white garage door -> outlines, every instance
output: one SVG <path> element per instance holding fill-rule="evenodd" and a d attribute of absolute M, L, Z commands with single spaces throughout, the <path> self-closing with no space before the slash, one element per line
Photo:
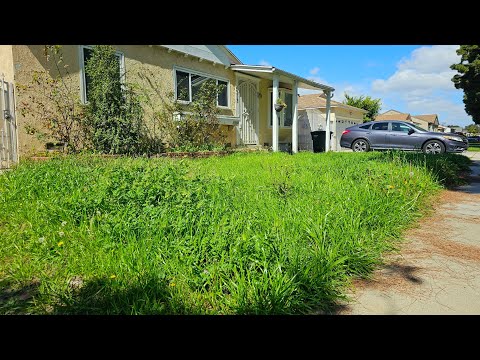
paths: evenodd
<path fill-rule="evenodd" d="M 332 146 L 332 150 L 337 151 L 347 150 L 345 148 L 341 148 L 340 144 L 340 140 L 342 133 L 345 129 L 349 127 L 364 122 L 361 120 L 356 120 L 346 118 L 338 117 L 336 119 L 336 127 L 335 132 L 333 136 Z"/>

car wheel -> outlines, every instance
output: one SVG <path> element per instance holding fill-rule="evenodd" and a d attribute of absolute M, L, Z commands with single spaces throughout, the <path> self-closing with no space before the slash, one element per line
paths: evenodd
<path fill-rule="evenodd" d="M 440 141 L 436 140 L 429 140 L 424 144 L 423 148 L 423 152 L 426 154 L 440 154 L 445 152 L 445 148 L 444 144 Z"/>
<path fill-rule="evenodd" d="M 367 152 L 371 149 L 370 148 L 369 142 L 363 139 L 356 139 L 352 144 L 352 150 L 355 152 Z"/>

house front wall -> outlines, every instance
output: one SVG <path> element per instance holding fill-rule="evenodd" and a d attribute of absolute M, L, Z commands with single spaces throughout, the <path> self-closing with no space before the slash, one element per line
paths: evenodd
<path fill-rule="evenodd" d="M 31 130 L 34 127 L 41 132 L 45 132 L 45 130 L 36 118 L 30 114 L 22 115 L 22 104 L 31 102 L 30 96 L 38 96 L 42 93 L 41 86 L 35 85 L 32 81 L 34 71 L 46 71 L 50 77 L 57 77 L 59 73 L 54 62 L 47 62 L 44 52 L 44 45 L 13 45 L 12 48 L 14 71 L 14 78 L 17 91 L 16 94 L 16 114 L 18 137 L 18 149 L 20 157 L 34 155 L 46 150 L 44 145 L 54 139 L 47 137 L 43 137 Z M 60 72 L 66 83 L 80 99 L 79 63 L 78 46 L 63 46 L 63 52 L 64 64 L 68 64 L 68 74 L 63 65 L 59 68 Z M 22 91 L 21 85 L 33 85 L 33 91 L 29 93 Z"/>
<path fill-rule="evenodd" d="M 206 60 L 201 61 L 197 58 L 176 52 L 160 46 L 138 45 L 116 45 L 115 49 L 124 54 L 124 59 L 127 82 L 135 82 L 147 87 L 151 87 L 151 91 L 157 91 L 165 97 L 174 94 L 174 69 L 178 67 L 229 80 L 229 108 L 220 108 L 220 114 L 228 116 L 235 116 L 236 109 L 235 75 L 233 71 L 222 64 L 214 64 Z M 12 51 L 12 65 L 8 64 L 8 57 L 9 47 L 0 46 L 0 72 L 5 68 L 11 67 L 16 85 L 26 85 L 32 83 L 32 70 L 40 71 L 47 70 L 52 77 L 57 76 L 58 72 L 54 63 L 47 62 L 44 53 L 44 45 L 14 45 L 10 47 Z M 35 134 L 27 132 L 30 124 L 41 127 L 32 116 L 22 116 L 18 108 L 22 101 L 28 101 L 28 94 L 17 91 L 17 121 L 19 129 L 19 150 L 20 156 L 32 155 L 45 150 L 45 143 L 52 139 L 40 138 Z M 68 76 L 62 67 L 61 71 L 62 75 L 80 98 L 81 84 L 81 45 L 64 45 L 62 49 L 64 64 L 68 64 Z M 233 146 L 236 144 L 235 127 L 230 125 L 222 125 L 227 135 L 228 140 Z M 147 123 L 149 116 L 149 109 L 145 108 Z"/>
<path fill-rule="evenodd" d="M 4 78 L 4 80 L 11 83 L 14 81 L 13 60 L 12 49 L 12 45 L 0 45 L 0 79 Z"/>

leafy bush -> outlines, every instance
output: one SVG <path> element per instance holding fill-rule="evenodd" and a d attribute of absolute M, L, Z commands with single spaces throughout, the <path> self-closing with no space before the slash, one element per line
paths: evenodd
<path fill-rule="evenodd" d="M 47 45 L 44 49 L 44 55 L 48 67 L 43 71 L 31 71 L 31 81 L 25 84 L 19 83 L 15 85 L 21 95 L 28 95 L 28 100 L 22 100 L 18 105 L 19 112 L 23 116 L 31 115 L 31 121 L 27 122 L 25 128 L 28 134 L 36 135 L 38 139 L 60 143 L 66 152 L 76 152 L 89 147 L 88 132 L 84 117 L 84 109 L 78 94 L 78 90 L 68 70 L 68 65 L 64 63 L 61 46 Z"/>
<path fill-rule="evenodd" d="M 175 150 L 186 151 L 212 150 L 224 147 L 225 141 L 225 136 L 219 123 L 217 117 L 219 111 L 217 105 L 217 97 L 219 93 L 225 85 L 218 85 L 212 80 L 207 80 L 201 86 L 191 104 L 190 103 L 186 109 L 183 105 L 176 103 L 176 111 L 179 115 L 176 128 L 177 131 L 175 145 Z"/>
<path fill-rule="evenodd" d="M 85 69 L 89 82 L 87 90 L 88 103 L 86 116 L 90 127 L 93 146 L 96 151 L 109 154 L 138 154 L 142 152 L 143 118 L 143 109 L 135 92 L 129 88 L 127 84 L 122 83 L 123 74 L 120 73 L 120 66 L 118 58 L 115 54 L 115 49 L 109 45 L 98 45 L 93 47 L 92 55 L 86 62 Z"/>

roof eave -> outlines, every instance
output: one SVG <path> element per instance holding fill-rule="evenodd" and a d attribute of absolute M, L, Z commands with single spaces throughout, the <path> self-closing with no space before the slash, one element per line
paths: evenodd
<path fill-rule="evenodd" d="M 232 65 L 230 69 L 237 71 L 245 71 L 265 73 L 269 73 L 274 74 L 274 73 L 288 77 L 310 86 L 316 89 L 324 90 L 328 92 L 333 92 L 335 89 L 332 87 L 312 81 L 294 74 L 288 72 L 271 66 L 255 65 L 248 65 L 242 64 L 240 65 Z"/>

